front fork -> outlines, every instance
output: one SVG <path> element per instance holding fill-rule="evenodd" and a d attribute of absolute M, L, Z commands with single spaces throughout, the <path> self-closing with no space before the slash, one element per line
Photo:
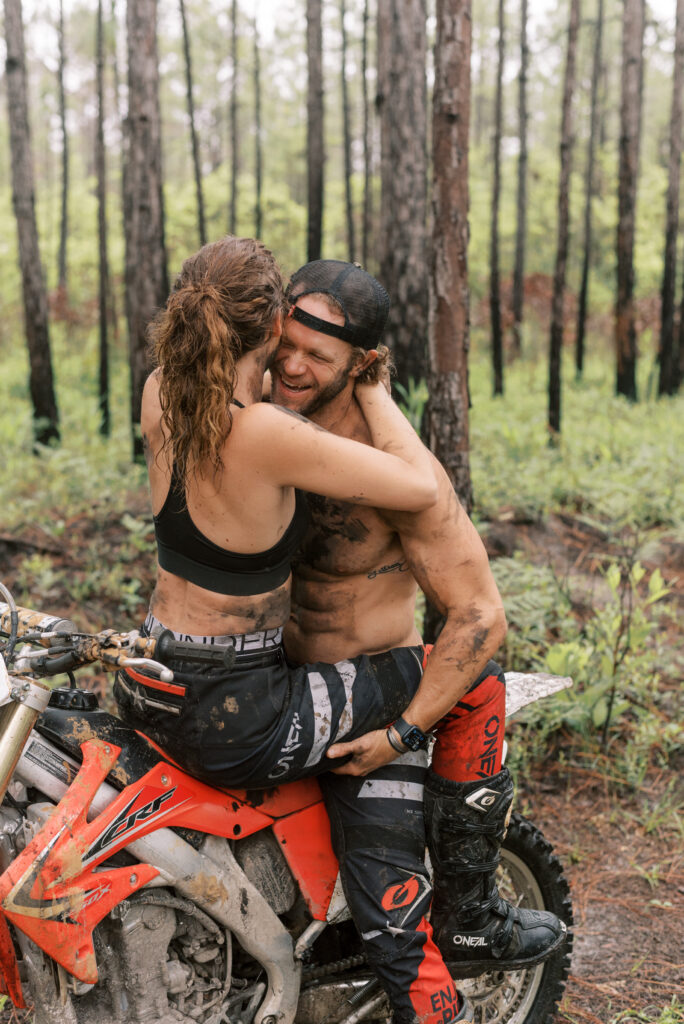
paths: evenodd
<path fill-rule="evenodd" d="M 0 709 L 0 804 L 3 800 L 19 759 L 36 721 L 48 705 L 51 690 L 36 680 L 9 676 L 0 656 L 0 686 L 2 705 Z"/>

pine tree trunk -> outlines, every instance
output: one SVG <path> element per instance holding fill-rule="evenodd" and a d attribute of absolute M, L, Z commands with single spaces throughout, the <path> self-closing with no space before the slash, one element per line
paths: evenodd
<path fill-rule="evenodd" d="M 116 6 L 116 0 L 111 0 L 110 10 L 111 32 L 111 52 L 109 56 L 112 65 L 114 104 L 117 120 L 121 128 L 122 143 L 120 147 L 120 168 L 119 185 L 120 189 L 121 232 L 124 240 L 126 236 L 125 219 L 125 196 L 124 192 L 125 170 L 125 122 L 120 118 L 121 106 L 121 86 L 119 66 L 118 28 Z M 112 285 L 110 289 L 110 322 L 113 326 L 115 340 L 118 341 L 120 336 L 119 319 L 116 306 L 115 289 Z"/>
<path fill-rule="evenodd" d="M 58 288 L 62 301 L 66 301 L 67 276 L 68 203 L 69 175 L 69 148 L 66 124 L 66 103 L 64 77 L 66 60 L 65 55 L 65 46 L 63 4 L 61 0 L 59 6 L 58 39 L 59 58 L 58 63 L 58 85 L 60 128 L 62 144 L 62 162 L 60 237 L 58 260 Z"/>
<path fill-rule="evenodd" d="M 237 0 L 233 0 L 231 18 L 231 56 L 232 74 L 230 100 L 231 173 L 231 183 L 229 217 L 229 233 L 235 235 L 237 231 L 237 209 L 238 187 L 239 153 L 238 130 L 238 11 Z"/>
<path fill-rule="evenodd" d="M 321 258 L 323 206 L 323 190 L 325 150 L 324 145 L 324 103 L 322 55 L 323 49 L 321 0 L 307 0 L 307 53 L 308 75 L 307 106 L 307 171 L 308 205 L 307 260 L 312 261 Z"/>
<path fill-rule="evenodd" d="M 573 144 L 573 125 L 572 108 L 575 85 L 576 54 L 580 15 L 580 0 L 571 0 L 566 61 L 563 90 L 560 151 L 560 172 L 558 198 L 558 235 L 552 300 L 549 353 L 548 424 L 552 443 L 561 431 L 561 389 L 562 347 L 564 328 L 564 298 L 570 223 L 569 194 Z"/>
<path fill-rule="evenodd" d="M 578 378 L 582 376 L 584 365 L 586 324 L 592 243 L 592 207 L 594 192 L 594 176 L 596 144 L 599 127 L 598 95 L 602 63 L 602 43 L 604 12 L 603 7 L 603 0 L 597 0 L 597 10 L 591 84 L 590 113 L 590 131 L 588 145 L 585 184 L 584 250 L 578 306 L 575 354 L 576 373 Z"/>
<path fill-rule="evenodd" d="M 482 142 L 485 130 L 486 110 L 487 106 L 486 87 L 489 69 L 489 41 L 485 40 L 484 44 L 478 46 L 478 53 L 479 59 L 477 67 L 477 75 L 474 87 L 473 112 L 473 125 L 472 138 L 475 145 L 478 149 Z M 476 36 L 479 44 L 482 34 L 482 26 Z"/>
<path fill-rule="evenodd" d="M 520 47 L 521 59 L 519 77 L 519 98 L 518 113 L 520 146 L 518 166 L 516 204 L 517 210 L 515 257 L 513 284 L 513 349 L 516 355 L 520 355 L 522 348 L 522 328 L 524 301 L 524 284 L 527 200 L 527 170 L 528 158 L 527 135 L 528 118 L 527 107 L 527 81 L 529 58 L 529 51 L 527 36 L 528 0 L 521 0 L 521 24 Z"/>
<path fill-rule="evenodd" d="M 255 236 L 260 240 L 263 230 L 263 200 L 262 196 L 263 186 L 262 120 L 261 76 L 259 42 L 257 22 L 255 18 L 253 23 L 254 39 L 253 64 L 255 107 Z"/>
<path fill-rule="evenodd" d="M 428 402 L 426 421 L 429 447 L 445 468 L 461 502 L 470 514 L 473 501 L 469 459 L 469 417 L 468 360 L 469 338 L 468 235 L 468 162 L 470 105 L 471 0 L 437 0 L 436 14 L 435 71 L 432 118 L 433 174 L 432 201 L 434 213 L 430 267 L 430 296 Z M 428 600 L 423 629 L 425 642 L 434 642 L 441 626 L 441 616 Z"/>
<path fill-rule="evenodd" d="M 633 261 L 639 156 L 643 66 L 643 39 L 645 15 L 644 0 L 623 0 L 622 82 L 621 87 L 617 243 L 617 293 L 615 323 L 616 351 L 616 392 L 633 401 L 637 400 L 636 374 L 637 356 L 634 299 L 634 265 Z"/>
<path fill-rule="evenodd" d="M 417 381 L 426 374 L 427 345 L 428 283 L 426 207 L 427 158 L 426 13 L 425 0 L 378 0 L 379 81 L 381 102 L 381 183 L 382 191 L 380 279 L 390 294 L 391 302 L 385 340 L 392 349 L 399 383 L 408 388 L 411 377 Z"/>
<path fill-rule="evenodd" d="M 368 88 L 368 43 L 369 17 L 369 0 L 365 0 L 363 14 L 362 55 L 362 90 L 363 124 L 364 181 L 362 227 L 362 261 L 364 268 L 368 269 L 371 231 L 372 207 L 371 176 L 372 143 L 371 132 L 370 107 Z"/>
<path fill-rule="evenodd" d="M 353 263 L 356 258 L 355 252 L 356 248 L 352 187 L 351 129 L 351 123 L 347 76 L 347 55 L 348 45 L 345 21 L 346 11 L 346 0 L 340 0 L 340 16 L 342 45 L 341 52 L 341 81 L 343 128 L 345 187 L 345 195 L 347 234 L 348 260 Z"/>
<path fill-rule="evenodd" d="M 29 387 L 33 410 L 35 441 L 42 445 L 59 439 L 59 419 L 54 387 L 49 338 L 47 293 L 40 255 L 35 210 L 35 194 L 28 111 L 25 53 L 21 0 L 4 0 L 6 59 L 6 77 L 11 159 L 12 196 L 17 228 L 27 344 L 29 357 Z"/>
<path fill-rule="evenodd" d="M 496 396 L 504 394 L 503 365 L 503 340 L 501 308 L 499 261 L 499 226 L 501 179 L 501 148 L 503 105 L 503 70 L 505 55 L 504 22 L 504 0 L 498 0 L 498 55 L 495 104 L 495 125 L 493 143 L 493 155 L 492 211 L 490 237 L 490 314 L 493 381 L 493 394 Z"/>
<path fill-rule="evenodd" d="M 158 69 L 156 33 L 157 0 L 137 0 L 126 7 L 128 58 L 128 113 L 126 121 L 126 148 L 124 172 L 124 207 L 126 254 L 126 314 L 128 326 L 131 381 L 131 419 L 134 459 L 141 460 L 143 453 L 140 426 L 140 412 L 143 387 L 148 371 L 146 330 L 153 317 L 166 300 L 169 291 L 165 249 Z"/>
<path fill-rule="evenodd" d="M 676 278 L 677 240 L 679 228 L 679 195 L 682 140 L 682 89 L 684 74 L 684 0 L 677 0 L 673 87 L 670 126 L 670 151 L 666 214 L 666 233 L 663 277 L 661 293 L 661 322 L 658 395 L 674 394 L 677 388 L 674 358 L 676 349 L 674 315 Z"/>
<path fill-rule="evenodd" d="M 100 434 L 108 437 L 111 431 L 109 393 L 108 325 L 110 304 L 109 267 L 107 247 L 106 184 L 106 165 L 104 135 L 104 61 L 102 0 L 98 0 L 96 20 L 96 64 L 97 120 L 95 143 L 95 165 L 97 186 L 99 271 L 99 353 L 98 398 L 100 414 Z"/>
<path fill-rule="evenodd" d="M 193 93 L 193 79 L 190 41 L 184 0 L 179 0 L 179 4 L 182 26 L 183 42 L 186 76 L 186 91 L 192 150 L 197 205 L 198 227 L 200 246 L 205 245 L 207 240 L 201 166 L 198 135 L 196 129 Z"/>

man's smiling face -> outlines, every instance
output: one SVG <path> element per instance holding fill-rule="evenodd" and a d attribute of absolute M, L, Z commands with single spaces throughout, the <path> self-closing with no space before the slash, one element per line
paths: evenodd
<path fill-rule="evenodd" d="M 274 403 L 284 406 L 305 416 L 309 416 L 341 394 L 348 385 L 351 390 L 354 383 L 351 371 L 356 361 L 350 345 L 346 342 L 314 330 L 288 316 L 284 322 L 282 337 L 271 368 L 271 398 Z M 324 320 L 344 325 L 344 316 L 331 311 L 325 300 L 315 295 L 305 295 L 297 300 L 297 305 L 303 310 Z"/>

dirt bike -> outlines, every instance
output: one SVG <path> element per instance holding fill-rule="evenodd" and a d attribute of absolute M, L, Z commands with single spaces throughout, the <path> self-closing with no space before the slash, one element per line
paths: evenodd
<path fill-rule="evenodd" d="M 71 621 L 16 607 L 9 591 L 0 583 L 0 635 L 7 638 L 0 657 L 0 985 L 17 1008 L 33 1004 L 35 1024 L 354 1024 L 362 1020 L 387 1020 L 390 1012 L 383 990 L 368 967 L 341 888 L 326 813 L 317 780 L 308 779 L 261 792 L 215 789 L 192 778 L 150 741 L 101 708 L 94 692 L 76 687 L 73 671 L 94 661 L 110 671 L 126 667 L 153 675 L 162 687 L 173 686 L 173 674 L 163 662 L 180 655 L 199 660 L 217 656 L 216 650 L 175 640 L 168 631 L 155 638 L 106 630 L 97 634 L 81 633 Z M 572 938 L 566 944 L 545 962 L 526 970 L 495 972 L 456 981 L 474 1005 L 476 1024 L 547 1024 L 568 978 Z M 572 913 L 567 882 L 549 843 L 532 823 L 514 813 L 502 851 L 498 882 L 502 896 L 517 905 L 553 911 L 571 928 Z M 549 693 L 571 684 L 571 680 L 507 673 L 507 715 Z M 50 688 L 41 679 L 66 674 L 70 685 Z"/>

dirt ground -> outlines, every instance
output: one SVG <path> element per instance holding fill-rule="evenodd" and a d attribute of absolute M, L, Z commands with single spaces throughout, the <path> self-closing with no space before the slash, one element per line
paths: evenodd
<path fill-rule="evenodd" d="M 682 819 L 684 759 L 668 769 L 649 772 L 639 793 L 618 800 L 601 770 L 575 765 L 570 757 L 570 765 L 549 764 L 536 767 L 532 777 L 518 780 L 517 808 L 532 818 L 551 842 L 562 861 L 571 887 L 575 918 L 573 963 L 566 992 L 555 1019 L 557 1024 L 608 1024 L 619 1018 L 621 1024 L 648 1022 L 658 1018 L 658 1009 L 676 997 L 684 1003 L 684 825 Z M 15 587 L 23 556 L 37 550 L 52 554 L 64 578 L 64 589 L 50 595 L 49 611 L 72 617 L 85 628 L 124 625 L 113 603 L 90 604 L 87 616 L 73 604 L 67 581 L 80 571 L 79 548 L 97 537 L 114 561 L 124 533 L 120 523 L 102 511 L 99 517 L 81 517 L 67 525 L 68 547 L 35 530 L 0 536 L 0 580 Z M 513 511 L 505 510 L 490 528 L 487 543 L 492 558 L 522 547 L 534 560 L 556 562 L 591 575 L 610 546 L 588 524 L 569 516 L 552 516 L 543 524 L 517 521 Z M 684 544 L 662 537 L 654 549 L 652 562 L 676 588 L 675 600 L 684 607 Z M 26 1017 L 7 1010 L 0 1012 L 0 1021 L 18 1023 Z M 667 818 L 659 809 L 679 803 L 679 829 L 674 811 Z M 140 593 L 150 593 L 151 567 Z M 130 571 L 140 573 L 142 558 Z M 679 788 L 678 794 L 670 788 L 674 777 Z M 682 642 L 681 627 L 673 642 Z"/>
<path fill-rule="evenodd" d="M 666 771 L 649 771 L 638 794 L 619 798 L 603 770 L 570 764 L 539 766 L 533 779 L 518 779 L 518 802 L 549 839 L 563 864 L 571 888 L 575 922 L 571 973 L 555 1024 L 606 1024 L 618 1018 L 624 1024 L 659 1019 L 658 1010 L 676 998 L 680 1006 L 678 1019 L 684 1021 L 684 857 L 684 754 Z M 600 527 L 571 514 L 552 515 L 542 522 L 530 521 L 505 508 L 490 526 L 485 541 L 491 558 L 521 550 L 536 564 L 553 564 L 559 573 L 587 579 L 589 593 L 596 595 L 596 572 L 618 549 Z M 646 547 L 642 562 L 649 571 L 658 567 L 673 590 L 672 600 L 679 617 L 670 627 L 671 643 L 680 649 L 684 640 L 684 544 L 677 538 L 661 535 Z M 682 722 L 682 684 L 680 679 L 669 684 L 675 716 Z"/>
<path fill-rule="evenodd" d="M 607 1024 L 623 1012 L 627 1023 L 658 1018 L 655 1009 L 669 1003 L 674 995 L 684 1001 L 684 842 L 681 836 L 656 825 L 649 834 L 642 824 L 645 804 L 655 807 L 664 797 L 670 774 L 658 773 L 647 779 L 639 796 L 617 803 L 599 773 L 566 767 L 562 772 L 550 765 L 546 772 L 540 769 L 536 778 L 519 785 L 518 801 L 555 847 L 570 884 L 575 922 L 572 966 L 566 992 L 555 1019 L 558 1024 Z"/>

